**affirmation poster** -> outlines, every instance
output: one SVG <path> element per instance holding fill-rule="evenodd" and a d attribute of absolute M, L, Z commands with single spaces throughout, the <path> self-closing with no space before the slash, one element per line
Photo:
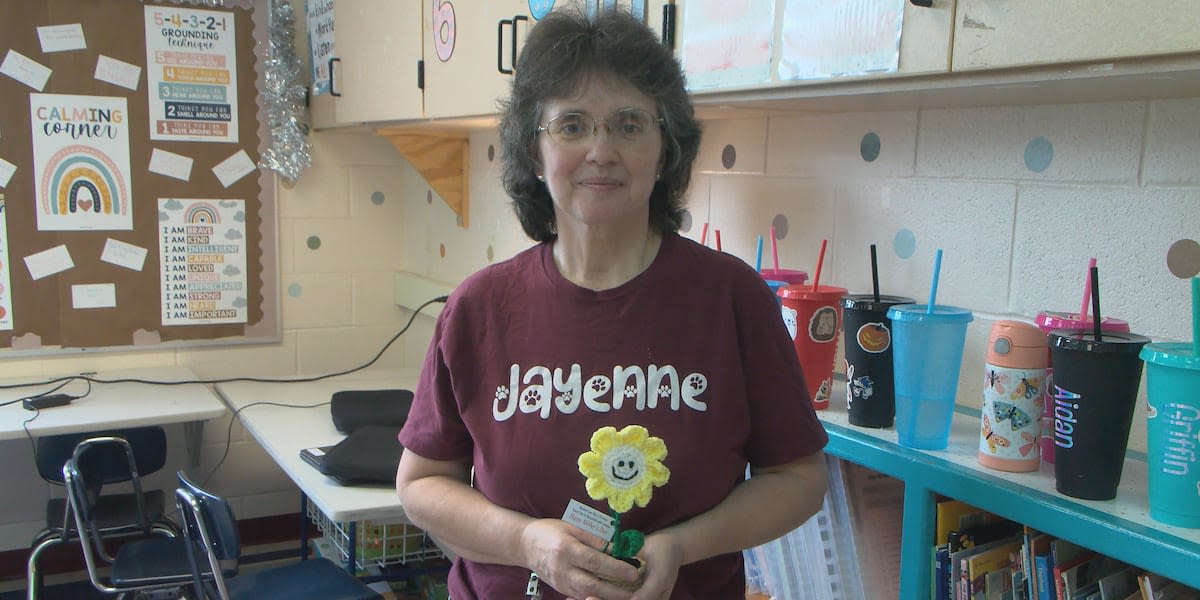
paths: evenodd
<path fill-rule="evenodd" d="M 778 75 L 781 80 L 816 79 L 879 72 L 895 72 L 898 67 L 904 0 L 844 0 L 840 2 L 829 2 L 822 0 L 787 0 L 784 8 L 781 47 Z"/>
<path fill-rule="evenodd" d="M 245 200 L 168 199 L 159 198 L 160 262 L 162 270 L 162 322 L 163 326 L 223 323 L 245 323 L 247 319 L 247 301 Z"/>
<path fill-rule="evenodd" d="M 4 194 L 0 194 L 0 330 L 8 331 L 13 329 L 11 288 L 9 275 L 10 265 L 8 246 L 7 220 Z"/>
<path fill-rule="evenodd" d="M 203 142 L 238 142 L 238 112 L 234 20 L 232 13 L 171 6 L 145 6 L 145 17 L 150 140 L 198 141 Z"/>
<path fill-rule="evenodd" d="M 38 231 L 88 230 L 129 230 L 133 228 L 131 204 L 132 197 L 126 98 L 119 97 L 65 95 L 31 93 L 29 97 L 33 155 L 35 197 Z"/>
<path fill-rule="evenodd" d="M 690 90 L 761 83 L 769 81 L 775 4 L 773 0 L 688 0 L 684 8 L 681 57 Z"/>
<path fill-rule="evenodd" d="M 311 54 L 311 65 L 312 95 L 329 93 L 331 74 L 329 68 L 330 60 L 336 57 L 335 42 L 335 28 L 333 6 L 333 0 L 306 0 L 305 5 L 308 41 Z"/>

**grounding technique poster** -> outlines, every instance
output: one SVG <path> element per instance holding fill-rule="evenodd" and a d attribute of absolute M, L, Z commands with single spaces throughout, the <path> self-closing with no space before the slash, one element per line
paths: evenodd
<path fill-rule="evenodd" d="M 164 140 L 237 143 L 238 139 L 237 73 L 233 13 L 195 9 L 176 6 L 145 6 L 145 19 L 150 136 L 151 140 Z"/>

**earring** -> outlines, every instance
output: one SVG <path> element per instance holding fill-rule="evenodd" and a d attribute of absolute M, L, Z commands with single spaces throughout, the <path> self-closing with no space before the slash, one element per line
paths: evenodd
<path fill-rule="evenodd" d="M 655 179 L 656 181 L 661 180 L 661 172 L 659 172 L 658 174 L 657 172 Z"/>
<path fill-rule="evenodd" d="M 541 174 L 536 175 L 536 177 L 540 182 L 544 182 L 545 180 L 545 176 Z"/>

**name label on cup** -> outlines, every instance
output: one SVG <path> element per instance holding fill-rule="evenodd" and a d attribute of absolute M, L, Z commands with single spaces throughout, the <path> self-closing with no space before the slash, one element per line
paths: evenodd
<path fill-rule="evenodd" d="M 1074 428 L 1078 421 L 1077 412 L 1080 407 L 1078 401 L 1081 395 L 1064 389 L 1055 384 L 1054 406 L 1055 445 L 1065 448 L 1072 448 L 1074 444 L 1073 436 Z"/>
<path fill-rule="evenodd" d="M 1164 444 L 1161 469 L 1162 473 L 1174 476 L 1183 476 L 1189 473 L 1191 465 L 1197 461 L 1197 436 L 1195 427 L 1200 418 L 1200 410 L 1194 407 L 1171 402 L 1164 406 L 1166 422 L 1167 435 Z M 1152 414 L 1151 418 L 1158 416 Z"/>

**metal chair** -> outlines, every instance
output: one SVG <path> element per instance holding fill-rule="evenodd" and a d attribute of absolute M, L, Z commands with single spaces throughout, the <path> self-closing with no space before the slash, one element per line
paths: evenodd
<path fill-rule="evenodd" d="M 213 598 L 220 600 L 269 599 L 369 600 L 382 598 L 379 594 L 331 561 L 321 558 L 302 560 L 284 565 L 239 573 L 240 543 L 236 520 L 229 504 L 223 499 L 200 488 L 179 471 L 179 487 L 176 491 L 176 499 L 193 574 L 193 589 L 198 600 Z"/>
<path fill-rule="evenodd" d="M 101 534 L 97 518 L 98 496 L 92 491 L 99 488 L 96 482 L 104 476 L 88 458 L 106 452 L 123 451 L 129 463 L 129 469 L 136 470 L 134 452 L 129 442 L 120 437 L 106 436 L 86 439 L 78 444 L 72 456 L 62 467 L 63 481 L 67 492 L 68 510 L 73 517 L 91 584 L 104 593 L 120 594 L 186 587 L 192 580 L 192 571 L 185 540 L 180 537 L 163 537 L 153 536 L 127 540 L 120 545 L 114 556 L 109 556 L 104 547 L 107 538 Z M 101 576 L 99 571 L 102 566 L 110 567 L 107 578 Z"/>
<path fill-rule="evenodd" d="M 76 454 L 77 446 L 88 438 L 110 436 L 127 440 L 127 446 L 108 444 L 95 447 L 81 458 L 80 470 L 89 474 L 90 488 L 88 492 L 94 500 L 93 519 L 98 534 L 105 537 L 157 534 L 172 538 L 178 535 L 178 527 L 164 516 L 164 494 L 162 490 L 142 490 L 141 477 L 160 470 L 165 464 L 166 450 L 166 436 L 161 426 L 151 426 L 99 432 L 66 434 L 41 437 L 35 441 L 35 461 L 40 476 L 52 485 L 63 486 L 63 465 Z M 38 568 L 38 560 L 42 553 L 53 546 L 79 540 L 68 498 L 51 498 L 46 505 L 46 526 L 34 538 L 27 564 L 27 598 L 33 600 L 42 592 L 43 578 Z M 133 491 L 116 493 L 102 493 L 105 485 L 129 483 Z"/>

